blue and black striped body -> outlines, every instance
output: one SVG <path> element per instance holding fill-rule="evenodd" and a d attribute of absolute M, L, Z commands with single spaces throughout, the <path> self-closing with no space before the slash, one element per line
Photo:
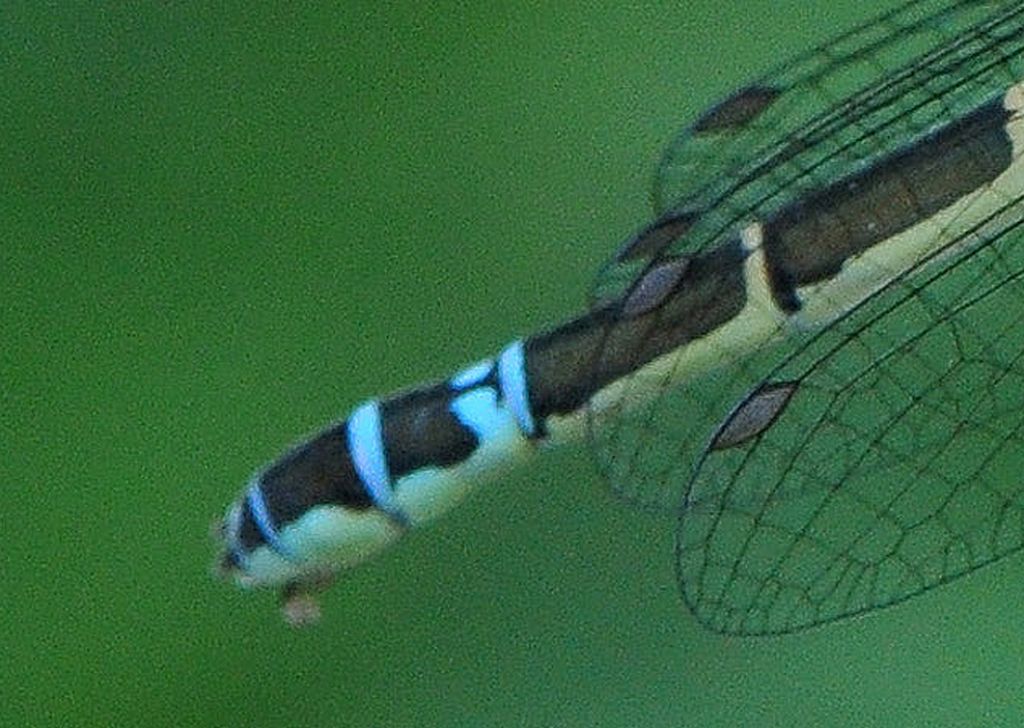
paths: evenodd
<path fill-rule="evenodd" d="M 818 518 L 824 509 L 796 511 L 800 498 L 777 499 L 756 484 L 734 501 L 728 489 L 745 478 L 747 465 L 762 462 L 781 489 L 800 481 L 799 495 L 817 493 L 802 482 L 830 469 L 829 450 L 848 460 L 842 477 L 852 482 L 868 455 L 899 461 L 876 434 L 859 456 L 854 427 L 825 427 L 873 363 L 855 369 L 830 368 L 836 352 L 869 350 L 907 300 L 921 307 L 900 319 L 925 328 L 918 338 L 884 339 L 875 360 L 898 362 L 927 333 L 975 306 L 975 298 L 945 314 L 928 296 L 925 287 L 980 251 L 1001 251 L 986 275 L 1000 276 L 985 291 L 1001 290 L 1016 277 L 1016 259 L 992 245 L 1009 240 L 1024 216 L 1024 4 L 963 0 L 935 8 L 936 0 L 916 0 L 843 38 L 860 39 L 847 56 L 826 50 L 730 95 L 687 127 L 683 146 L 667 151 L 659 186 L 677 189 L 652 222 L 624 244 L 603 271 L 590 310 L 557 327 L 510 343 L 498 356 L 470 366 L 445 381 L 366 403 L 257 473 L 223 520 L 221 571 L 245 586 L 282 586 L 287 599 L 304 596 L 336 572 L 352 567 L 458 503 L 469 491 L 548 444 L 576 441 L 611 422 L 603 448 L 613 486 L 663 489 L 673 510 L 711 513 L 707 521 L 681 518 L 678 555 L 685 599 L 698 616 L 708 572 L 736 581 L 754 536 L 786 530 L 759 526 L 779 503 L 795 509 L 789 519 Z M 912 587 L 894 586 L 885 596 L 779 617 L 768 614 L 770 598 L 726 586 L 706 600 L 711 626 L 731 631 L 786 631 L 903 599 Z M 886 74 L 880 60 L 872 82 L 851 93 L 845 75 L 854 62 L 897 52 L 906 33 L 935 46 Z M 727 164 L 729 173 L 697 189 L 698 180 L 673 181 L 672 174 L 702 169 L 726 142 L 740 147 Z M 660 419 L 682 422 L 692 441 L 653 446 L 656 433 L 671 431 Z M 907 397 L 907 405 L 882 414 L 899 423 L 924 400 L 901 382 L 895 398 Z M 731 508 L 742 511 L 737 537 L 715 536 Z M 789 431 L 797 445 L 780 445 L 757 461 L 757 448 Z M 818 429 L 846 444 L 815 449 L 809 431 Z M 820 353 L 801 370 L 788 366 L 820 343 Z M 792 525 L 792 548 L 807 538 L 807 526 Z M 953 356 L 971 362 L 958 330 Z M 835 100 L 827 91 L 833 83 L 849 95 Z M 808 466 L 792 467 L 806 452 L 814 453 Z M 764 355 L 789 340 L 796 348 Z M 666 391 L 684 394 L 671 408 Z M 716 458 L 735 467 L 719 474 Z M 743 603 L 723 617 L 730 599 Z M 922 578 L 922 590 L 941 577 Z"/>
<path fill-rule="evenodd" d="M 472 365 L 446 381 L 362 404 L 345 420 L 301 444 L 252 479 L 242 499 L 231 508 L 225 527 L 226 549 L 223 566 L 242 580 L 262 584 L 286 583 L 326 567 L 354 565 L 395 540 L 408 528 L 424 523 L 456 504 L 468 489 L 547 442 L 576 440 L 582 432 L 586 410 L 596 392 L 687 341 L 696 341 L 738 315 L 744 304 L 744 248 L 737 242 L 688 263 L 678 284 L 685 285 L 670 304 L 625 316 L 620 302 L 601 307 L 559 328 L 508 345 L 497 358 Z M 330 534 L 335 527 L 345 534 L 343 550 Z"/>
<path fill-rule="evenodd" d="M 528 403 L 522 345 L 516 341 L 497 358 L 470 367 L 445 382 L 362 404 L 345 420 L 300 445 L 253 478 L 244 496 L 232 509 L 227 522 L 225 568 L 257 583 L 284 583 L 333 565 L 351 566 L 387 545 L 409 528 L 427 521 L 459 499 L 470 481 L 539 437 Z M 346 533 L 350 548 L 340 550 L 329 534 L 333 527 Z M 475 471 L 463 478 L 464 470 Z M 361 535 L 352 540 L 353 530 Z"/>

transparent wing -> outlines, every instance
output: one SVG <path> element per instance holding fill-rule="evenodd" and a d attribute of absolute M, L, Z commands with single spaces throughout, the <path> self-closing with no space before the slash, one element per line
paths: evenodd
<path fill-rule="evenodd" d="M 1024 239 L 1020 190 L 976 233 L 983 242 L 972 255 L 927 268 L 895 284 L 835 324 L 784 361 L 747 399 L 754 402 L 767 387 L 785 385 L 792 395 L 769 425 L 749 439 L 720 447 L 714 437 L 703 453 L 686 498 L 693 504 L 680 515 L 677 538 L 677 566 L 681 590 L 690 609 L 707 627 L 726 633 L 759 634 L 788 632 L 887 606 L 951 580 L 1021 548 L 1024 543 Z"/>
<path fill-rule="evenodd" d="M 996 0 L 916 0 L 830 39 L 827 43 L 795 57 L 714 104 L 680 132 L 664 150 L 657 165 L 651 195 L 656 216 L 661 217 L 692 208 L 694 203 L 724 198 L 769 159 L 786 150 L 779 141 L 804 128 L 808 142 L 842 123 L 850 106 L 884 98 L 888 86 L 899 85 L 907 63 L 938 45 L 947 43 L 963 29 L 978 23 L 1001 4 Z M 885 83 L 865 83 L 870 79 L 887 79 Z"/>
<path fill-rule="evenodd" d="M 662 271 L 684 269 L 688 261 L 737 239 L 748 226 L 892 153 L 939 125 L 984 101 L 1020 77 L 1024 27 L 1020 5 L 994 2 L 942 3 L 928 0 L 913 2 L 798 59 L 796 63 L 745 87 L 701 116 L 666 152 L 659 169 L 654 193 L 661 217 L 625 244 L 599 274 L 592 297 L 593 307 L 619 305 L 627 313 Z M 596 462 L 620 496 L 644 508 L 679 510 L 694 465 L 717 424 L 783 361 L 808 345 L 815 332 L 791 332 L 781 316 L 776 333 L 746 342 L 738 336 L 696 362 L 685 347 L 660 357 L 658 366 L 624 378 L 588 412 L 589 433 Z M 611 326 L 604 346 L 595 358 L 594 371 L 604 371 L 607 360 L 622 358 Z M 660 326 L 658 315 L 648 316 L 652 339 Z M 647 352 L 637 352 L 637 366 L 650 360 Z"/>

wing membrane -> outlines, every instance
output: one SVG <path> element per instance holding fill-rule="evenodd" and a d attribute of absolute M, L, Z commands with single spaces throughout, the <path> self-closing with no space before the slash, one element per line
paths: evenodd
<path fill-rule="evenodd" d="M 1018 4 L 962 2 L 949 5 L 926 1 L 911 3 L 799 59 L 796 64 L 745 88 L 778 88 L 778 95 L 760 94 L 726 116 L 742 122 L 707 122 L 717 111 L 704 115 L 665 152 L 655 187 L 662 220 L 623 247 L 602 272 L 594 288 L 595 305 L 630 300 L 650 270 L 724 244 L 751 222 L 761 221 L 812 192 L 850 175 L 996 94 L 1021 77 L 1024 52 L 1024 9 Z M 696 368 L 684 352 L 670 356 L 657 374 L 639 373 L 623 380 L 616 397 L 589 412 L 590 435 L 597 463 L 619 495 L 644 508 L 679 510 L 692 468 L 716 426 L 750 392 L 788 358 L 814 338 L 815 332 L 792 331 L 781 321 L 776 335 L 758 343 L 769 344 L 753 354 L 726 347 Z M 706 138 L 702 129 L 717 126 L 726 129 Z M 604 363 L 599 354 L 594 369 L 600 372 Z M 928 323 L 942 312 L 938 302 Z M 772 306 L 770 302 L 749 301 L 749 305 Z M 747 119 L 749 107 L 760 112 Z"/>
<path fill-rule="evenodd" d="M 659 218 L 679 209 L 706 208 L 732 195 L 737 187 L 750 183 L 774 159 L 799 152 L 801 147 L 812 147 L 850 123 L 850 119 L 870 114 L 872 108 L 880 109 L 907 95 L 924 97 L 930 92 L 919 84 L 922 75 L 942 76 L 916 61 L 920 56 L 955 40 L 961 31 L 982 21 L 1001 4 L 993 0 L 950 3 L 946 0 L 920 0 L 908 3 L 839 36 L 769 72 L 712 107 L 684 129 L 664 151 L 657 165 L 651 201 Z M 743 123 L 708 125 L 705 121 L 733 99 L 752 96 L 763 101 L 753 107 L 760 110 Z M 965 38 L 962 46 L 954 45 L 946 50 L 945 58 L 967 59 L 971 41 Z"/>
<path fill-rule="evenodd" d="M 683 511 L 678 524 L 677 567 L 683 594 L 694 614 L 711 629 L 732 633 L 757 634 L 787 632 L 893 604 L 1019 550 L 1024 543 L 1024 477 L 1021 472 L 1024 432 L 1024 239 L 1021 228 L 1021 199 L 1010 199 L 980 250 L 926 275 L 922 272 L 893 286 L 827 330 L 784 362 L 770 378 L 798 382 L 792 400 L 775 423 L 757 438 L 738 447 L 704 452 L 687 497 L 699 506 Z"/>

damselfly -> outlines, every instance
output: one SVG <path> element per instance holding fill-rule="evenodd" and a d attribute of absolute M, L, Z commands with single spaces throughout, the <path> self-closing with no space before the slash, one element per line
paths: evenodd
<path fill-rule="evenodd" d="M 826 43 L 738 90 L 699 116 L 666 150 L 656 172 L 653 221 L 624 243 L 598 276 L 588 311 L 567 323 L 511 343 L 497 357 L 476 363 L 444 381 L 359 405 L 349 417 L 299 445 L 255 475 L 222 524 L 222 572 L 244 585 L 282 587 L 287 617 L 299 623 L 316 614 L 313 592 L 337 572 L 362 561 L 449 508 L 472 488 L 545 445 L 589 437 L 601 470 L 624 500 L 677 513 L 676 572 L 684 601 L 701 623 L 721 632 L 755 634 L 786 632 L 891 605 L 1016 551 L 1024 544 L 1024 362 L 1024 160 L 1024 2 L 914 0 Z"/>

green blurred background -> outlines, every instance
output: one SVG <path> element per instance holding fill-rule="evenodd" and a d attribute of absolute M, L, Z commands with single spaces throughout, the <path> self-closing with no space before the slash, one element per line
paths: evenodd
<path fill-rule="evenodd" d="M 672 3 L 395 5 L 121 4 L 7 2 L 0 8 L 2 209 L 0 351 L 3 547 L 0 725 L 359 726 L 1020 725 L 1024 717 L 1021 559 L 1012 559 L 896 609 L 783 639 L 740 640 L 704 633 L 682 608 L 672 579 L 672 521 L 633 513 L 608 495 L 582 448 L 553 452 L 345 579 L 325 598 L 325 621 L 315 629 L 296 633 L 280 623 L 273 594 L 245 594 L 210 579 L 208 527 L 252 471 L 296 438 L 342 414 L 362 398 L 436 377 L 579 309 L 598 263 L 648 215 L 649 178 L 659 148 L 705 105 L 777 60 L 893 3 L 689 1 Z"/>

